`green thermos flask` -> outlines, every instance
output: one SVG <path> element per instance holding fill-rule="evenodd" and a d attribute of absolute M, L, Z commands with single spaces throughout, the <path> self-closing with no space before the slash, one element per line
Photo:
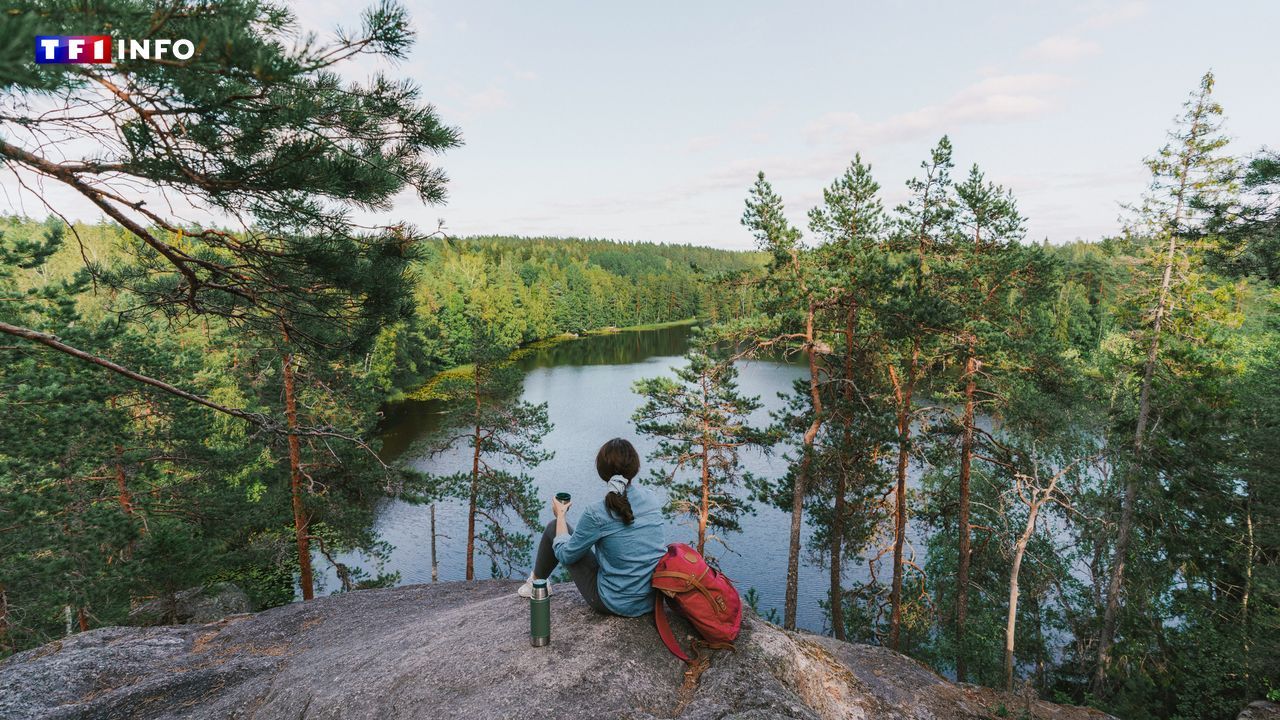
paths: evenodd
<path fill-rule="evenodd" d="M 550 599 L 547 579 L 535 579 L 532 584 L 532 592 L 530 600 L 530 635 L 532 647 L 540 647 L 550 644 Z"/>

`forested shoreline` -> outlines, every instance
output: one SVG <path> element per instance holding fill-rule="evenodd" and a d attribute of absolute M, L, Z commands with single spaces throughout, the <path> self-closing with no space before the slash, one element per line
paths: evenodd
<path fill-rule="evenodd" d="M 383 384 L 391 397 L 440 371 L 473 362 L 478 334 L 490 333 L 496 345 L 507 349 L 564 334 L 704 318 L 711 320 L 747 314 L 755 303 L 750 287 L 735 287 L 731 278 L 760 269 L 765 261 L 761 254 L 685 246 L 558 238 L 465 237 L 428 243 L 414 294 L 416 316 L 385 331 L 375 347 L 373 363 L 383 374 Z M 483 332 L 475 327 L 477 320 L 484 324 Z"/>
<path fill-rule="evenodd" d="M 522 401 L 512 350 L 561 333 L 702 318 L 701 333 L 677 375 L 639 381 L 635 432 L 657 440 L 646 481 L 664 489 L 670 516 L 692 520 L 694 543 L 737 531 L 742 514 L 767 504 L 791 513 L 783 627 L 794 628 L 799 603 L 823 603 L 832 636 L 890 647 L 964 682 L 1030 690 L 1055 701 L 1093 705 L 1126 718 L 1222 718 L 1280 686 L 1280 180 L 1280 157 L 1266 149 L 1232 147 L 1207 73 L 1146 162 L 1151 184 L 1117 236 L 1063 244 L 1029 241 L 1017 199 L 942 138 L 926 155 L 898 207 L 886 208 L 871 166 L 856 154 L 799 224 L 763 170 L 747 190 L 741 223 L 757 244 L 753 253 L 588 239 L 451 237 L 394 218 L 394 201 L 443 202 L 448 179 L 436 160 L 463 141 L 410 82 L 381 72 L 350 81 L 339 71 L 361 54 L 403 60 L 414 37 L 404 8 L 382 2 L 364 13 L 359 27 L 323 42 L 283 42 L 297 27 L 289 9 L 251 2 L 162 19 L 165 31 L 205 39 L 209 52 L 186 64 L 20 67 L 0 82 L 14 102 L 0 135 L 0 159 L 14 172 L 75 194 L 105 218 L 97 224 L 4 217 L 0 234 L 0 656 L 130 618 L 132 609 L 211 582 L 235 582 L 259 609 L 315 597 L 315 562 L 334 569 L 340 592 L 397 583 L 340 562 L 345 552 L 384 558 L 392 549 L 374 530 L 375 508 L 386 498 L 467 506 L 466 578 L 523 572 L 544 503 L 533 485 L 549 423 L 545 404 Z M 429 449 L 466 447 L 471 470 L 444 475 L 383 459 L 377 438 L 381 407 L 431 378 L 450 415 Z M 749 422 L 760 403 L 737 387 L 737 362 L 781 355 L 805 369 L 767 425 Z M 117 33 L 153 34 L 158 21 L 144 7 L 104 2 L 92 19 Z M 85 32 L 79 9 L 64 7 L 6 17 L 19 32 Z M 746 449 L 784 453 L 787 470 L 774 478 L 743 474 L 737 460 Z M 800 597 L 797 577 L 803 553 L 830 572 L 826 597 Z M 194 224 L 162 199 L 176 194 L 227 223 Z M 866 562 L 870 581 L 851 583 L 850 564 Z"/>
<path fill-rule="evenodd" d="M 293 601 L 299 557 L 290 548 L 288 484 L 277 475 L 288 470 L 288 449 L 221 419 L 70 358 L 49 357 L 27 346 L 2 346 L 6 415 L 0 453 L 5 479 L 1 515 L 17 523 L 6 532 L 3 576 L 26 578 L 5 587 L 7 629 L 0 648 L 12 653 L 64 633 L 68 608 L 80 629 L 128 622 L 131 608 L 196 585 L 229 580 L 244 588 L 257 608 Z M 299 367 L 300 402 L 328 432 L 362 439 L 342 455 L 333 480 L 306 494 L 310 530 L 323 563 L 356 548 L 375 557 L 390 550 L 370 532 L 376 500 L 387 495 L 410 496 L 420 483 L 407 473 L 378 465 L 374 432 L 381 404 L 401 397 L 444 369 L 471 362 L 479 351 L 476 328 L 485 327 L 486 349 L 507 356 L 520 345 L 544 338 L 608 327 L 712 317 L 737 311 L 743 298 L 715 286 L 711 279 L 760 267 L 758 254 L 697 248 L 544 238 L 487 238 L 424 240 L 425 253 L 410 266 L 416 309 L 409 317 L 380 327 L 362 358 L 336 358 L 328 368 Z M 11 216 L 0 220 L 0 249 L 6 262 L 0 283 L 6 301 L 27 303 L 26 326 L 118 364 L 180 380 L 183 387 L 249 412 L 270 413 L 270 392 L 279 391 L 284 375 L 270 365 L 279 355 L 215 319 L 178 327 L 165 318 L 139 317 L 131 312 L 145 302 L 133 293 L 96 290 L 82 259 L 91 256 L 97 275 L 132 272 L 125 231 L 112 223 L 65 225 L 54 217 L 41 222 Z M 342 565 L 345 587 L 389 586 L 396 576 L 363 577 Z M 79 474 L 87 483 L 51 484 L 41 475 Z M 340 396 L 321 372 L 340 374 L 351 386 Z M 47 517 L 70 512 L 75 521 L 58 528 Z M 45 442 L 31 445 L 29 428 L 41 428 Z M 82 404 L 89 403 L 99 415 L 89 420 Z"/>

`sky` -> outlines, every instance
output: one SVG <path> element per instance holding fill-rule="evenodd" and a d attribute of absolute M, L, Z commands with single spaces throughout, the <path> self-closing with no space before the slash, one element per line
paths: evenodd
<path fill-rule="evenodd" d="M 408 0 L 419 41 L 408 59 L 394 65 L 366 62 L 347 71 L 356 75 L 378 69 L 414 78 L 446 123 L 459 127 L 466 144 L 438 159 L 450 178 L 447 204 L 427 207 L 409 194 L 399 199 L 389 215 L 432 229 L 440 218 L 451 235 L 496 234 L 572 236 L 749 248 L 753 238 L 739 223 L 747 190 L 761 169 L 785 200 L 789 218 L 803 227 L 806 213 L 857 152 L 870 164 L 889 208 L 904 199 L 904 185 L 943 133 L 954 142 L 958 178 L 977 162 L 990 179 L 1012 189 L 1026 218 L 1029 240 L 1059 242 L 1102 237 L 1120 230 L 1123 203 L 1137 199 L 1148 181 L 1142 159 L 1161 147 L 1173 118 L 1206 69 L 1213 69 L 1235 154 L 1280 145 L 1280 94 L 1275 91 L 1280 62 L 1271 34 L 1280 21 L 1280 2 L 1078 2 L 1022 1 L 908 2 L 443 2 Z M 359 1 L 313 0 L 295 5 L 302 27 L 322 31 L 357 26 Z M 0 203 L 20 195 L 9 178 L 0 178 Z M 77 217 L 95 218 L 87 207 Z"/>

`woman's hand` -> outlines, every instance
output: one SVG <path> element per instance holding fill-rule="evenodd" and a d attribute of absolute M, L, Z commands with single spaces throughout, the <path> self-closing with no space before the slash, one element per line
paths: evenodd
<path fill-rule="evenodd" d="M 564 502 L 553 498 L 552 505 L 552 509 L 553 513 L 557 519 L 562 519 L 571 505 L 572 501 Z"/>

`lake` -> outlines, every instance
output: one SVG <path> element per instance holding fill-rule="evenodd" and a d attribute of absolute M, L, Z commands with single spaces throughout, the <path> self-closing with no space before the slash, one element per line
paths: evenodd
<path fill-rule="evenodd" d="M 549 501 L 556 491 L 572 492 L 576 504 L 600 499 L 606 489 L 594 470 L 595 453 L 602 442 L 618 435 L 633 441 L 645 461 L 638 479 L 648 475 L 647 456 L 655 443 L 636 434 L 630 420 L 642 399 L 631 391 L 634 380 L 666 374 L 681 361 L 692 331 L 690 325 L 589 336 L 528 350 L 518 361 L 525 372 L 523 399 L 533 403 L 546 402 L 555 429 L 544 438 L 544 447 L 555 452 L 554 457 L 530 472 L 547 504 L 544 520 L 550 520 Z M 741 533 L 726 536 L 727 548 L 708 543 L 707 550 L 743 593 L 755 588 L 761 613 L 783 609 L 790 514 L 774 508 L 758 507 L 755 515 L 743 519 Z M 384 425 L 384 455 L 436 474 L 470 470 L 470 451 L 465 443 L 432 458 L 414 445 L 438 430 L 443 422 L 439 403 L 407 401 L 387 409 Z M 376 528 L 382 539 L 395 547 L 384 570 L 400 572 L 402 584 L 431 582 L 430 508 L 390 499 L 380 508 Z M 740 387 L 745 394 L 759 396 L 764 407 L 753 420 L 763 425 L 769 421 L 768 412 L 783 405 L 777 394 L 790 389 L 792 381 L 806 373 L 803 365 L 761 360 L 741 364 Z M 437 504 L 439 580 L 463 580 L 465 564 L 466 508 L 461 501 Z M 829 575 L 820 565 L 806 562 L 801 565 L 797 624 L 818 633 L 825 630 L 825 613 L 818 602 L 827 598 Z M 785 473 L 786 463 L 779 448 L 771 457 L 755 451 L 742 453 L 742 465 L 757 476 L 775 478 Z M 667 542 L 694 540 L 697 529 L 679 520 L 670 520 L 667 529 Z M 846 585 L 867 576 L 866 563 L 847 563 Z M 338 585 L 322 560 L 317 565 L 317 578 L 329 592 Z M 489 562 L 477 553 L 477 577 L 489 577 Z M 343 561 L 362 566 L 361 558 L 348 556 Z M 569 510 L 570 523 L 575 520 L 581 506 Z"/>

